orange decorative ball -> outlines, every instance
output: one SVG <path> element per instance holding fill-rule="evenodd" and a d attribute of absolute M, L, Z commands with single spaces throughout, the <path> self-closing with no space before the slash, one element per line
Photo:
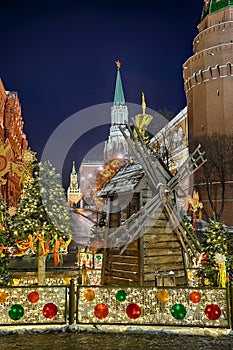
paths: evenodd
<path fill-rule="evenodd" d="M 169 299 L 169 293 L 165 290 L 161 290 L 157 293 L 157 297 L 160 302 L 166 303 Z"/>
<path fill-rule="evenodd" d="M 108 306 L 104 304 L 100 303 L 102 304 L 97 304 L 94 309 L 94 314 L 97 318 L 102 319 L 106 318 L 108 316 L 109 312 Z"/>
<path fill-rule="evenodd" d="M 0 304 L 5 303 L 8 297 L 8 294 L 5 292 L 0 292 Z"/>
<path fill-rule="evenodd" d="M 198 292 L 191 292 L 190 295 L 190 301 L 193 303 L 199 303 L 201 299 L 201 294 Z"/>
<path fill-rule="evenodd" d="M 34 303 L 36 303 L 39 299 L 39 293 L 35 291 L 33 291 L 29 293 L 27 297 L 29 302 Z"/>
<path fill-rule="evenodd" d="M 84 297 L 87 301 L 91 301 L 95 299 L 95 292 L 93 290 L 89 289 L 87 291 L 86 289 L 84 293 Z"/>

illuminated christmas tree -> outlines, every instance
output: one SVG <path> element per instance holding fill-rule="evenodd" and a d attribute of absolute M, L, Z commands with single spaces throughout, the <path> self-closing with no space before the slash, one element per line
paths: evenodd
<path fill-rule="evenodd" d="M 2 286 L 7 285 L 10 279 L 10 275 L 8 270 L 10 258 L 9 247 L 13 242 L 12 238 L 9 233 L 8 226 L 9 228 L 10 217 L 5 205 L 1 200 L 0 203 L 0 286 Z"/>
<path fill-rule="evenodd" d="M 231 254 L 232 247 L 232 243 L 229 232 L 224 228 L 223 224 L 215 220 L 210 220 L 210 224 L 205 233 L 204 232 L 203 249 L 203 254 L 201 266 L 200 270 L 198 274 L 202 284 L 206 286 L 213 286 L 226 287 L 227 280 L 229 275 L 231 275 L 231 264 L 230 260 L 232 259 Z"/>
<path fill-rule="evenodd" d="M 60 175 L 56 174 L 55 170 L 48 161 L 35 167 L 33 177 L 29 178 L 25 182 L 20 198 L 16 213 L 14 217 L 12 228 L 16 239 L 19 254 L 36 254 L 38 257 L 38 284 L 45 284 L 45 265 L 46 259 L 49 254 L 53 254 L 55 266 L 62 262 L 62 253 L 67 247 L 71 240 L 71 225 L 70 212 L 66 202 L 64 191 L 61 185 L 61 179 Z"/>

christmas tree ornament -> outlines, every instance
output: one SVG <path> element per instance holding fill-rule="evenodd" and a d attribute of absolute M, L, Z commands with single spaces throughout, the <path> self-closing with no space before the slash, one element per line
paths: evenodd
<path fill-rule="evenodd" d="M 4 304 L 6 302 L 8 298 L 8 294 L 5 292 L 0 292 L 0 304 Z"/>
<path fill-rule="evenodd" d="M 182 304 L 176 304 L 174 305 L 173 305 L 171 309 L 171 313 L 174 318 L 178 320 L 183 319 L 186 315 L 187 311 L 185 306 Z"/>
<path fill-rule="evenodd" d="M 27 297 L 29 302 L 34 303 L 36 303 L 39 299 L 39 293 L 35 291 L 33 291 L 29 293 Z"/>
<path fill-rule="evenodd" d="M 97 318 L 101 319 L 105 319 L 108 316 L 109 312 L 108 306 L 106 304 L 100 303 L 101 304 L 97 304 L 94 309 L 94 314 Z"/>
<path fill-rule="evenodd" d="M 93 290 L 89 289 L 88 289 L 84 291 L 84 297 L 87 301 L 91 301 L 95 299 L 95 292 Z"/>
<path fill-rule="evenodd" d="M 125 300 L 127 296 L 127 293 L 123 290 L 118 290 L 116 293 L 116 300 L 120 302 Z"/>
<path fill-rule="evenodd" d="M 51 319 L 55 317 L 56 316 L 58 311 L 57 306 L 53 303 L 47 303 L 43 308 L 43 315 L 47 318 Z"/>
<path fill-rule="evenodd" d="M 140 317 L 141 313 L 141 308 L 138 304 L 134 303 L 132 303 L 127 306 L 126 311 L 127 316 L 131 319 L 136 319 Z"/>
<path fill-rule="evenodd" d="M 219 319 L 219 318 L 221 315 L 221 311 L 218 305 L 214 304 L 210 304 L 206 306 L 205 311 L 205 315 L 211 320 L 215 320 Z"/>
<path fill-rule="evenodd" d="M 9 309 L 9 317 L 13 320 L 19 320 L 23 317 L 24 313 L 24 308 L 19 304 L 16 304 L 12 305 Z"/>
<path fill-rule="evenodd" d="M 190 293 L 190 301 L 195 304 L 200 302 L 201 300 L 201 294 L 198 292 L 194 292 L 196 291 Z"/>
<path fill-rule="evenodd" d="M 169 300 L 169 293 L 165 290 L 161 290 L 157 293 L 157 297 L 160 302 L 165 303 Z"/>

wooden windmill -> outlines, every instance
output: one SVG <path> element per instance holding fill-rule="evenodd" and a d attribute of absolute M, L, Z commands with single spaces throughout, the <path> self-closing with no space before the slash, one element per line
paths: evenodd
<path fill-rule="evenodd" d="M 172 175 L 163 162 L 154 155 L 150 153 L 144 143 L 138 128 L 134 124 L 134 132 L 129 124 L 125 124 L 125 126 L 120 129 L 128 144 L 130 150 L 134 158 L 140 165 L 143 170 L 151 191 L 151 197 L 145 205 L 141 206 L 140 210 L 131 215 L 122 225 L 116 228 L 110 228 L 106 236 L 103 265 L 102 280 L 102 284 L 133 285 L 153 285 L 155 281 L 155 272 L 163 273 L 172 270 L 176 273 L 176 285 L 185 285 L 187 282 L 187 267 L 201 250 L 200 244 L 186 228 L 176 208 L 176 193 L 179 189 L 180 183 L 192 175 L 197 169 L 201 167 L 205 160 L 199 146 L 196 149 L 188 158 L 180 168 L 176 174 Z"/>

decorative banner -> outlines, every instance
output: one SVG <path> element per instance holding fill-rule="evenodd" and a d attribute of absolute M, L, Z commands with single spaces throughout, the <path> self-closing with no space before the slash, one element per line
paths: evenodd
<path fill-rule="evenodd" d="M 105 164 L 102 170 L 99 171 L 96 176 L 96 192 L 100 192 L 108 183 L 119 170 L 123 165 L 127 164 L 127 160 L 118 158 L 110 158 Z"/>
<path fill-rule="evenodd" d="M 23 157 L 22 155 L 23 162 L 18 162 L 13 161 L 13 153 L 9 139 L 6 139 L 6 140 L 4 145 L 1 139 L 0 142 L 0 184 L 5 185 L 7 180 L 3 177 L 9 172 L 16 173 L 19 177 L 21 182 L 25 173 L 27 172 L 28 168 L 32 163 L 35 159 L 35 153 L 30 150 L 31 149 L 23 151 Z"/>
<path fill-rule="evenodd" d="M 94 269 L 101 269 L 102 267 L 103 255 L 104 254 L 96 253 L 92 256 L 94 256 Z"/>
<path fill-rule="evenodd" d="M 80 253 L 79 258 L 79 264 L 80 268 L 84 265 L 88 268 L 93 268 L 93 254 L 91 253 Z"/>
<path fill-rule="evenodd" d="M 12 151 L 10 143 L 8 139 L 6 140 L 5 145 L 3 144 L 1 138 L 0 140 L 0 184 L 4 184 L 3 185 L 6 183 L 6 179 L 3 179 L 3 178 L 10 170 L 10 161 L 12 157 Z"/>

